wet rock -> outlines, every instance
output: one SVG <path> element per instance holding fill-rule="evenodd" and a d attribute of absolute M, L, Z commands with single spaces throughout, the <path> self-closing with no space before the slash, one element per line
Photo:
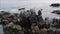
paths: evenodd
<path fill-rule="evenodd" d="M 60 14 L 60 10 L 55 10 L 52 12 L 50 13 Z"/>
<path fill-rule="evenodd" d="M 55 7 L 59 7 L 60 5 L 59 3 L 54 3 L 49 6 Z"/>

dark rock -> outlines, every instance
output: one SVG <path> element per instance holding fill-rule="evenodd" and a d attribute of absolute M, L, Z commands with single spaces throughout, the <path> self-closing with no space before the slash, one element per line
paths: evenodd
<path fill-rule="evenodd" d="M 49 6 L 55 7 L 59 7 L 60 5 L 59 3 L 54 3 Z"/>
<path fill-rule="evenodd" d="M 52 12 L 50 13 L 60 14 L 60 10 L 55 10 Z"/>
<path fill-rule="evenodd" d="M 40 9 L 38 12 L 38 16 L 42 14 Z"/>
<path fill-rule="evenodd" d="M 24 10 L 26 8 L 21 8 L 17 10 L 21 11 L 19 10 Z"/>

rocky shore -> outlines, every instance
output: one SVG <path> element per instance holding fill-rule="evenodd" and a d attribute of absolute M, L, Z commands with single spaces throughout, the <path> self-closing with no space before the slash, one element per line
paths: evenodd
<path fill-rule="evenodd" d="M 47 18 L 43 19 L 42 17 L 42 13 L 40 12 L 43 10 L 38 10 L 38 14 L 37 15 L 34 9 L 26 10 L 26 12 L 24 8 L 23 11 L 20 12 L 20 14 L 16 13 L 12 14 L 9 12 L 1 11 L 0 14 L 0 24 L 4 25 L 3 26 L 4 34 L 60 34 L 60 29 L 59 31 L 60 27 L 59 28 L 60 25 L 60 19 L 56 19 L 54 18 L 50 20 Z M 21 10 L 20 8 L 19 11 Z"/>

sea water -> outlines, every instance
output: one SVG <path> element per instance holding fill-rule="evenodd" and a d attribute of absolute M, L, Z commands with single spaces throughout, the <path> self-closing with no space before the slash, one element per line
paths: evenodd
<path fill-rule="evenodd" d="M 0 23 L 0 34 L 4 34 L 3 29 L 3 27 Z"/>
<path fill-rule="evenodd" d="M 51 13 L 53 10 L 60 10 L 60 7 L 55 8 L 57 7 L 52 7 L 48 6 L 51 5 L 53 3 L 60 3 L 59 0 L 1 0 L 0 5 L 0 10 L 7 10 L 12 13 L 19 13 L 18 9 L 21 8 L 27 8 L 25 9 L 35 8 L 37 10 L 42 9 L 44 9 L 40 12 L 42 12 L 42 16 L 43 18 L 47 17 L 52 18 L 60 18 L 60 15 L 55 14 Z M 36 12 L 37 12 L 38 11 L 36 11 Z"/>

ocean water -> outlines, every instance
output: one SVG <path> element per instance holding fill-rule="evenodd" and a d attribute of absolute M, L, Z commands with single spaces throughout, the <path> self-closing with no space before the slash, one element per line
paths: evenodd
<path fill-rule="evenodd" d="M 8 11 L 12 13 L 19 13 L 18 9 L 20 8 L 24 8 L 28 9 L 33 8 L 37 10 L 41 9 L 44 9 L 40 12 L 42 12 L 42 16 L 43 18 L 47 17 L 52 18 L 60 18 L 60 15 L 50 13 L 54 10 L 60 10 L 60 7 L 57 8 L 55 7 L 56 8 L 48 6 L 51 5 L 53 3 L 60 3 L 59 0 L 1 0 L 0 5 L 0 11 L 3 10 Z M 35 12 L 37 13 L 38 11 Z"/>
<path fill-rule="evenodd" d="M 3 27 L 0 23 L 0 34 L 4 34 L 3 29 Z"/>

